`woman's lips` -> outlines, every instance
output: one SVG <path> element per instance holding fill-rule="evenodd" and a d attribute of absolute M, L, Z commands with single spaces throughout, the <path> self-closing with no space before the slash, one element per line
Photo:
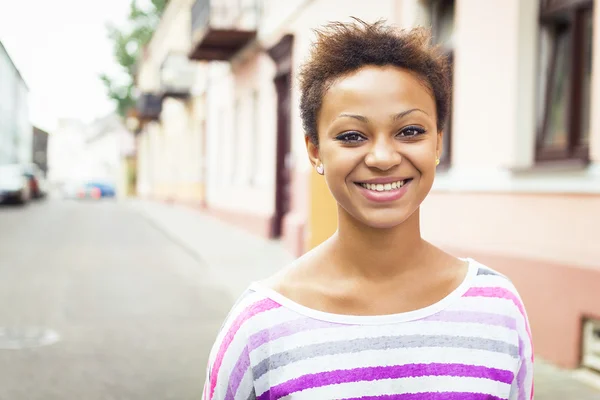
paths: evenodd
<path fill-rule="evenodd" d="M 400 199 L 407 191 L 412 179 L 410 178 L 403 181 L 396 181 L 389 183 L 355 183 L 362 195 L 370 201 L 382 203 L 387 202 L 391 202 Z M 397 182 L 403 182 L 399 185 Z"/>

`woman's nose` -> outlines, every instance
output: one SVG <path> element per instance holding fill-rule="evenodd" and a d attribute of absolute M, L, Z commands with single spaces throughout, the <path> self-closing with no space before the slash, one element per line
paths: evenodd
<path fill-rule="evenodd" d="M 400 164 L 402 157 L 393 144 L 388 140 L 381 139 L 374 142 L 369 152 L 365 158 L 366 165 L 370 167 L 379 169 L 383 171 L 388 170 L 393 167 Z"/>

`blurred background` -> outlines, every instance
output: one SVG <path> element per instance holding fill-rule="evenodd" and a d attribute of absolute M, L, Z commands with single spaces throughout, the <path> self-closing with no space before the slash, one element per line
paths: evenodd
<path fill-rule="evenodd" d="M 129 0 L 80 1 L 0 0 L 0 321 L 0 400 L 72 399 L 198 399 L 202 390 L 208 351 L 227 311 L 249 282 L 269 275 L 327 238 L 336 228 L 335 204 L 324 182 L 307 163 L 299 111 L 298 69 L 309 52 L 315 29 L 330 21 L 348 21 L 352 15 L 370 22 L 380 19 L 405 27 L 427 26 L 453 62 L 453 103 L 445 134 L 444 153 L 432 192 L 422 207 L 423 236 L 453 254 L 472 257 L 508 275 L 519 289 L 528 310 L 536 352 L 536 400 L 600 399 L 600 111 L 600 67 L 599 4 L 594 0 Z"/>

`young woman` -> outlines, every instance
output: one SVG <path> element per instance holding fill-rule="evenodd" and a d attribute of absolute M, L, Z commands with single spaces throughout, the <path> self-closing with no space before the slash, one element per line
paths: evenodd
<path fill-rule="evenodd" d="M 517 291 L 507 278 L 472 259 L 458 259 L 425 241 L 420 235 L 419 207 L 431 189 L 442 148 L 443 123 L 448 113 L 450 86 L 446 61 L 430 44 L 426 30 L 397 30 L 381 23 L 369 24 L 360 21 L 349 24 L 335 23 L 320 31 L 311 56 L 301 72 L 301 114 L 306 134 L 306 147 L 311 164 L 324 178 L 338 205 L 338 231 L 329 239 L 272 278 L 252 285 L 234 306 L 218 336 L 210 356 L 204 400 L 245 399 L 428 399 L 432 400 L 481 399 L 531 399 L 533 395 L 533 356 L 527 316 Z M 453 226 L 439 226 L 451 236 Z"/>

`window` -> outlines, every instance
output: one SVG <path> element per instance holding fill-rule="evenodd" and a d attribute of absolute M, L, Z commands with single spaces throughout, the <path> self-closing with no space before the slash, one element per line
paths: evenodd
<path fill-rule="evenodd" d="M 445 51 L 450 63 L 450 72 L 452 75 L 454 52 L 454 22 L 455 4 L 454 0 L 431 0 L 430 5 L 430 14 L 433 40 L 434 44 L 439 45 Z M 452 107 L 450 107 L 445 123 L 443 142 L 443 152 L 440 158 L 440 166 L 445 167 L 450 166 L 451 160 L 452 117 Z"/>
<path fill-rule="evenodd" d="M 564 160 L 580 160 L 587 162 L 589 155 L 590 84 L 591 72 L 592 28 L 593 24 L 592 15 L 593 0 L 542 0 L 540 9 L 541 29 L 540 50 L 541 71 L 540 94 L 540 107 L 536 145 L 536 158 L 537 162 Z"/>

